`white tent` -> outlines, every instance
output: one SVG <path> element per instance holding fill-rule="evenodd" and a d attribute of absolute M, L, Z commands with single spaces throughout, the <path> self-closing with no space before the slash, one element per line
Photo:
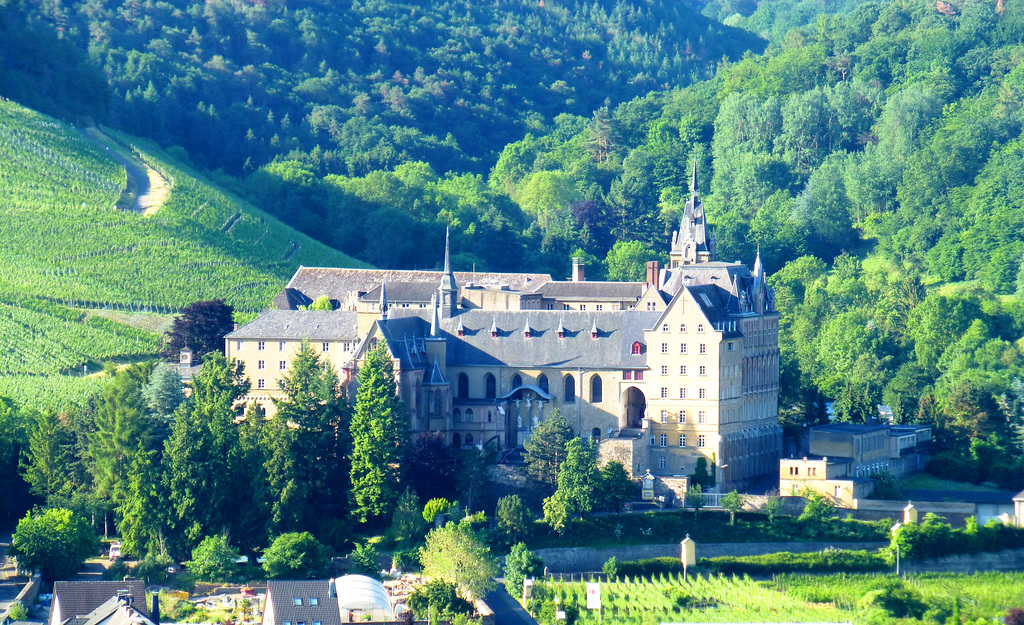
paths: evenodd
<path fill-rule="evenodd" d="M 381 582 L 363 575 L 347 575 L 335 579 L 335 585 L 342 622 L 350 622 L 349 615 L 354 615 L 352 620 L 359 621 L 369 614 L 371 621 L 394 621 L 393 610 L 389 595 Z"/>

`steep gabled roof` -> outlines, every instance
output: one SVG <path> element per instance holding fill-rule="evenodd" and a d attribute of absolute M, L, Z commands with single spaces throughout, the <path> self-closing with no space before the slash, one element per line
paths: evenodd
<path fill-rule="evenodd" d="M 313 580 L 279 581 L 272 580 L 267 582 L 267 601 L 273 605 L 274 624 L 267 623 L 263 625 L 282 625 L 287 622 L 296 625 L 301 622 L 310 625 L 316 622 L 326 625 L 342 625 L 336 593 L 332 590 L 333 580 Z M 301 605 L 296 605 L 296 599 L 301 600 Z M 312 604 L 314 598 L 316 605 Z"/>
<path fill-rule="evenodd" d="M 54 583 L 53 602 L 54 609 L 59 609 L 60 623 L 70 618 L 83 617 L 89 614 L 112 598 L 116 598 L 121 591 L 127 591 L 132 600 L 134 608 L 148 617 L 144 583 L 139 580 L 130 580 L 126 581 L 59 581 Z"/>

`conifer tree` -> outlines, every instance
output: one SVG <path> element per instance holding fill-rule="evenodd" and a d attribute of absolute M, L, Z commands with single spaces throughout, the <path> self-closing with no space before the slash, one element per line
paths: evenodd
<path fill-rule="evenodd" d="M 284 398 L 274 400 L 277 412 L 267 427 L 270 455 L 265 464 L 268 474 L 272 513 L 271 524 L 275 533 L 297 531 L 321 526 L 325 521 L 340 519 L 345 514 L 346 484 L 339 477 L 348 474 L 349 438 L 348 434 L 349 410 L 336 373 L 331 365 L 316 352 L 307 341 L 303 341 L 280 385 Z"/>
<path fill-rule="evenodd" d="M 555 409 L 542 421 L 536 427 L 529 441 L 524 444 L 527 473 L 533 479 L 547 486 L 553 491 L 558 485 L 557 479 L 559 468 L 566 457 L 566 443 L 572 436 L 572 430 L 559 411 Z"/>
<path fill-rule="evenodd" d="M 366 360 L 358 375 L 358 388 L 351 430 L 353 443 L 351 472 L 353 513 L 362 522 L 381 517 L 393 508 L 398 496 L 401 471 L 402 450 L 408 428 L 405 410 L 398 396 L 392 358 L 385 341 L 381 340 L 375 348 L 368 352 Z"/>

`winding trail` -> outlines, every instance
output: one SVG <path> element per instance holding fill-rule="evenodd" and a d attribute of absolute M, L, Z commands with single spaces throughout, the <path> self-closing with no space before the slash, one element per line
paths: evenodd
<path fill-rule="evenodd" d="M 171 184 L 165 177 L 97 128 L 93 127 L 79 131 L 84 137 L 103 149 L 112 158 L 125 168 L 129 194 L 134 189 L 131 210 L 140 214 L 149 215 L 156 213 L 166 200 L 170 193 Z M 128 199 L 122 196 L 122 200 Z"/>

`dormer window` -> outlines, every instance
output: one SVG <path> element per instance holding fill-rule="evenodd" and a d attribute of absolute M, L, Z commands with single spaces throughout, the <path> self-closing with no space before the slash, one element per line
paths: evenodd
<path fill-rule="evenodd" d="M 697 332 L 699 333 L 703 333 L 704 331 L 704 326 L 703 324 L 699 324 L 697 327 Z"/>
<path fill-rule="evenodd" d="M 640 355 L 642 352 L 642 346 L 639 341 L 635 341 L 632 345 L 631 352 L 632 355 Z"/>
<path fill-rule="evenodd" d="M 667 323 L 662 325 L 662 332 L 669 332 L 669 326 Z"/>
<path fill-rule="evenodd" d="M 558 338 L 563 339 L 565 334 L 564 331 L 565 330 L 559 330 L 557 334 L 558 334 Z"/>

